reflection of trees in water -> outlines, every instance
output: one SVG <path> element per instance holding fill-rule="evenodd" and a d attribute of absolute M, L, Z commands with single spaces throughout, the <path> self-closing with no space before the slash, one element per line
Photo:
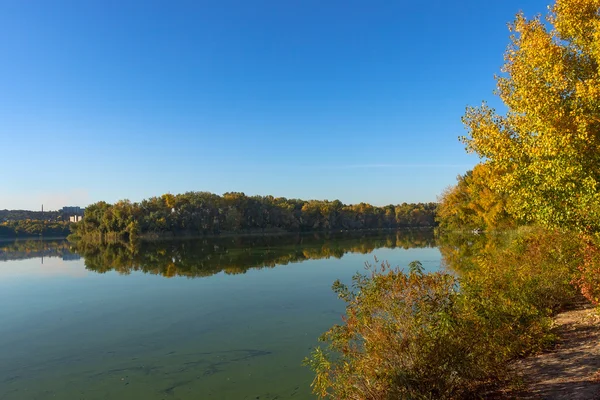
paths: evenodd
<path fill-rule="evenodd" d="M 57 257 L 66 260 L 72 260 L 80 258 L 77 254 L 71 251 L 70 244 L 64 240 L 16 240 L 18 241 L 0 242 L 0 261 L 24 260 L 25 259 L 45 257 Z"/>
<path fill-rule="evenodd" d="M 475 266 L 477 259 L 507 240 L 507 233 L 491 235 L 455 234 L 441 234 L 435 241 L 432 231 L 428 230 L 407 231 L 324 234 L 320 233 L 299 235 L 267 236 L 248 236 L 143 242 L 134 245 L 128 244 L 88 245 L 80 244 L 76 247 L 64 240 L 20 240 L 0 243 L 0 261 L 6 261 L 45 257 L 57 257 L 67 260 L 79 259 L 80 255 L 85 257 L 85 264 L 88 269 L 101 273 L 113 270 L 126 274 L 135 271 L 171 276 L 181 276 L 196 277 L 209 276 L 222 271 L 229 274 L 243 273 L 252 268 L 272 267 L 311 259 L 340 258 L 347 253 L 367 254 L 378 248 L 414 248 L 438 246 L 444 263 L 447 267 L 458 272 L 467 270 Z"/>
<path fill-rule="evenodd" d="M 435 247 L 433 232 L 429 230 L 385 232 L 371 232 L 358 234 L 325 234 L 235 237 L 214 239 L 195 239 L 171 241 L 143 242 L 136 245 L 127 244 L 87 245 L 83 243 L 79 244 L 77 250 L 85 259 L 86 268 L 101 273 L 113 270 L 125 274 L 138 271 L 170 277 L 175 276 L 200 277 L 213 275 L 222 271 L 228 274 L 245 273 L 248 269 L 270 267 L 313 259 L 340 258 L 347 253 L 356 253 L 367 254 L 378 248 L 396 248 Z"/>
<path fill-rule="evenodd" d="M 437 244 L 442 256 L 442 262 L 445 267 L 458 273 L 470 271 L 477 267 L 477 264 L 482 258 L 496 250 L 505 246 L 514 232 L 512 231 L 500 231 L 496 233 L 483 234 L 461 233 L 443 233 L 437 236 Z"/>
<path fill-rule="evenodd" d="M 86 268 L 101 273 L 113 270 L 126 274 L 135 271 L 171 276 L 181 276 L 196 277 L 209 276 L 222 271 L 229 274 L 243 273 L 252 268 L 272 267 L 311 259 L 340 258 L 347 253 L 367 254 L 378 248 L 407 248 L 439 247 L 444 265 L 458 272 L 467 270 L 475 266 L 477 259 L 507 240 L 507 234 L 487 235 L 459 234 L 441 234 L 435 241 L 432 230 L 415 230 L 411 231 L 377 232 L 325 234 L 320 233 L 297 235 L 267 236 L 247 236 L 142 242 L 136 245 L 126 244 L 88 245 L 80 244 L 76 247 L 64 240 L 20 240 L 0 243 L 0 261 L 6 261 L 45 257 L 58 257 L 64 260 L 74 260 L 84 256 Z"/>

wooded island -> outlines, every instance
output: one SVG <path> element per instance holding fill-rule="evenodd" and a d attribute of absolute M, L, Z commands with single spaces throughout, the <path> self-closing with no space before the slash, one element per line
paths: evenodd
<path fill-rule="evenodd" d="M 96 241 L 113 240 L 130 240 L 141 237 L 155 237 L 195 235 L 298 232 L 315 231 L 374 229 L 390 229 L 410 227 L 434 227 L 437 203 L 424 203 L 392 205 L 379 207 L 368 204 L 346 205 L 338 200 L 333 201 L 305 200 L 268 196 L 247 196 L 243 193 L 226 193 L 221 196 L 206 192 L 188 192 L 179 195 L 167 194 L 134 203 L 125 200 L 114 203 L 98 202 L 87 207 L 82 221 L 73 225 L 73 238 Z"/>

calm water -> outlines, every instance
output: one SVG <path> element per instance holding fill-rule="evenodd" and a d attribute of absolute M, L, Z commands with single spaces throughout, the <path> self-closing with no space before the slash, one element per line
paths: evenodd
<path fill-rule="evenodd" d="M 174 241 L 144 244 L 136 248 L 124 246 L 72 249 L 65 241 L 0 242 L 0 399 L 27 399 L 310 399 L 311 371 L 300 364 L 317 342 L 317 337 L 340 319 L 344 305 L 330 289 L 335 279 L 346 281 L 375 257 L 405 267 L 411 260 L 420 260 L 428 270 L 439 269 L 441 257 L 430 232 L 403 233 L 352 236 L 300 236 Z"/>

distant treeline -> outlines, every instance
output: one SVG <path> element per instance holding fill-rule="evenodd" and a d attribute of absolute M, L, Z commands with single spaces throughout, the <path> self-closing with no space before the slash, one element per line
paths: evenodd
<path fill-rule="evenodd" d="M 98 202 L 87 207 L 82 221 L 74 225 L 74 236 L 96 241 L 111 239 L 131 239 L 138 237 L 196 235 L 207 235 L 229 233 L 293 232 L 397 228 L 410 227 L 431 227 L 435 225 L 436 203 L 425 203 L 393 205 L 378 207 L 367 204 L 345 205 L 338 200 L 332 201 L 302 200 L 268 196 L 247 196 L 243 193 L 227 193 L 222 196 L 205 192 L 189 192 L 180 195 L 165 194 L 159 197 L 153 197 L 134 204 L 126 199 L 113 204 Z"/>
<path fill-rule="evenodd" d="M 13 221 L 31 220 L 35 220 L 56 221 L 62 219 L 62 214 L 58 211 L 46 211 L 16 210 L 9 210 L 5 209 L 0 211 L 0 222 Z"/>
<path fill-rule="evenodd" d="M 384 233 L 366 232 L 359 234 L 350 232 L 333 234 L 317 233 L 276 236 L 257 236 L 157 241 L 143 241 L 135 243 L 114 243 L 101 245 L 93 243 L 81 242 L 76 243 L 76 252 L 84 257 L 86 269 L 100 273 L 115 271 L 122 274 L 127 274 L 138 271 L 168 277 L 181 276 L 190 278 L 211 276 L 217 273 L 237 274 L 244 273 L 250 269 L 272 268 L 278 265 L 282 265 L 314 259 L 332 258 L 340 258 L 349 253 L 367 254 L 378 248 L 426 248 L 436 246 L 432 230 L 409 230 Z"/>
<path fill-rule="evenodd" d="M 70 234 L 69 222 L 33 220 L 19 220 L 17 221 L 0 222 L 0 238 L 11 238 L 44 236 L 53 237 L 65 237 Z"/>

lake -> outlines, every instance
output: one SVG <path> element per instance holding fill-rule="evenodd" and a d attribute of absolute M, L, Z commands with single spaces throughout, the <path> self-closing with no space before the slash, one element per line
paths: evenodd
<path fill-rule="evenodd" d="M 405 268 L 411 260 L 420 260 L 428 271 L 440 269 L 441 256 L 430 231 L 249 237 L 148 242 L 135 246 L 73 247 L 65 241 L 30 241 L 0 242 L 0 398 L 4 400 L 23 399 L 262 399 L 311 399 L 310 386 L 312 372 L 301 362 L 318 343 L 317 338 L 332 325 L 341 322 L 345 304 L 330 290 L 335 279 L 348 283 L 356 272 L 363 271 L 365 262 L 374 262 L 374 257 Z"/>

